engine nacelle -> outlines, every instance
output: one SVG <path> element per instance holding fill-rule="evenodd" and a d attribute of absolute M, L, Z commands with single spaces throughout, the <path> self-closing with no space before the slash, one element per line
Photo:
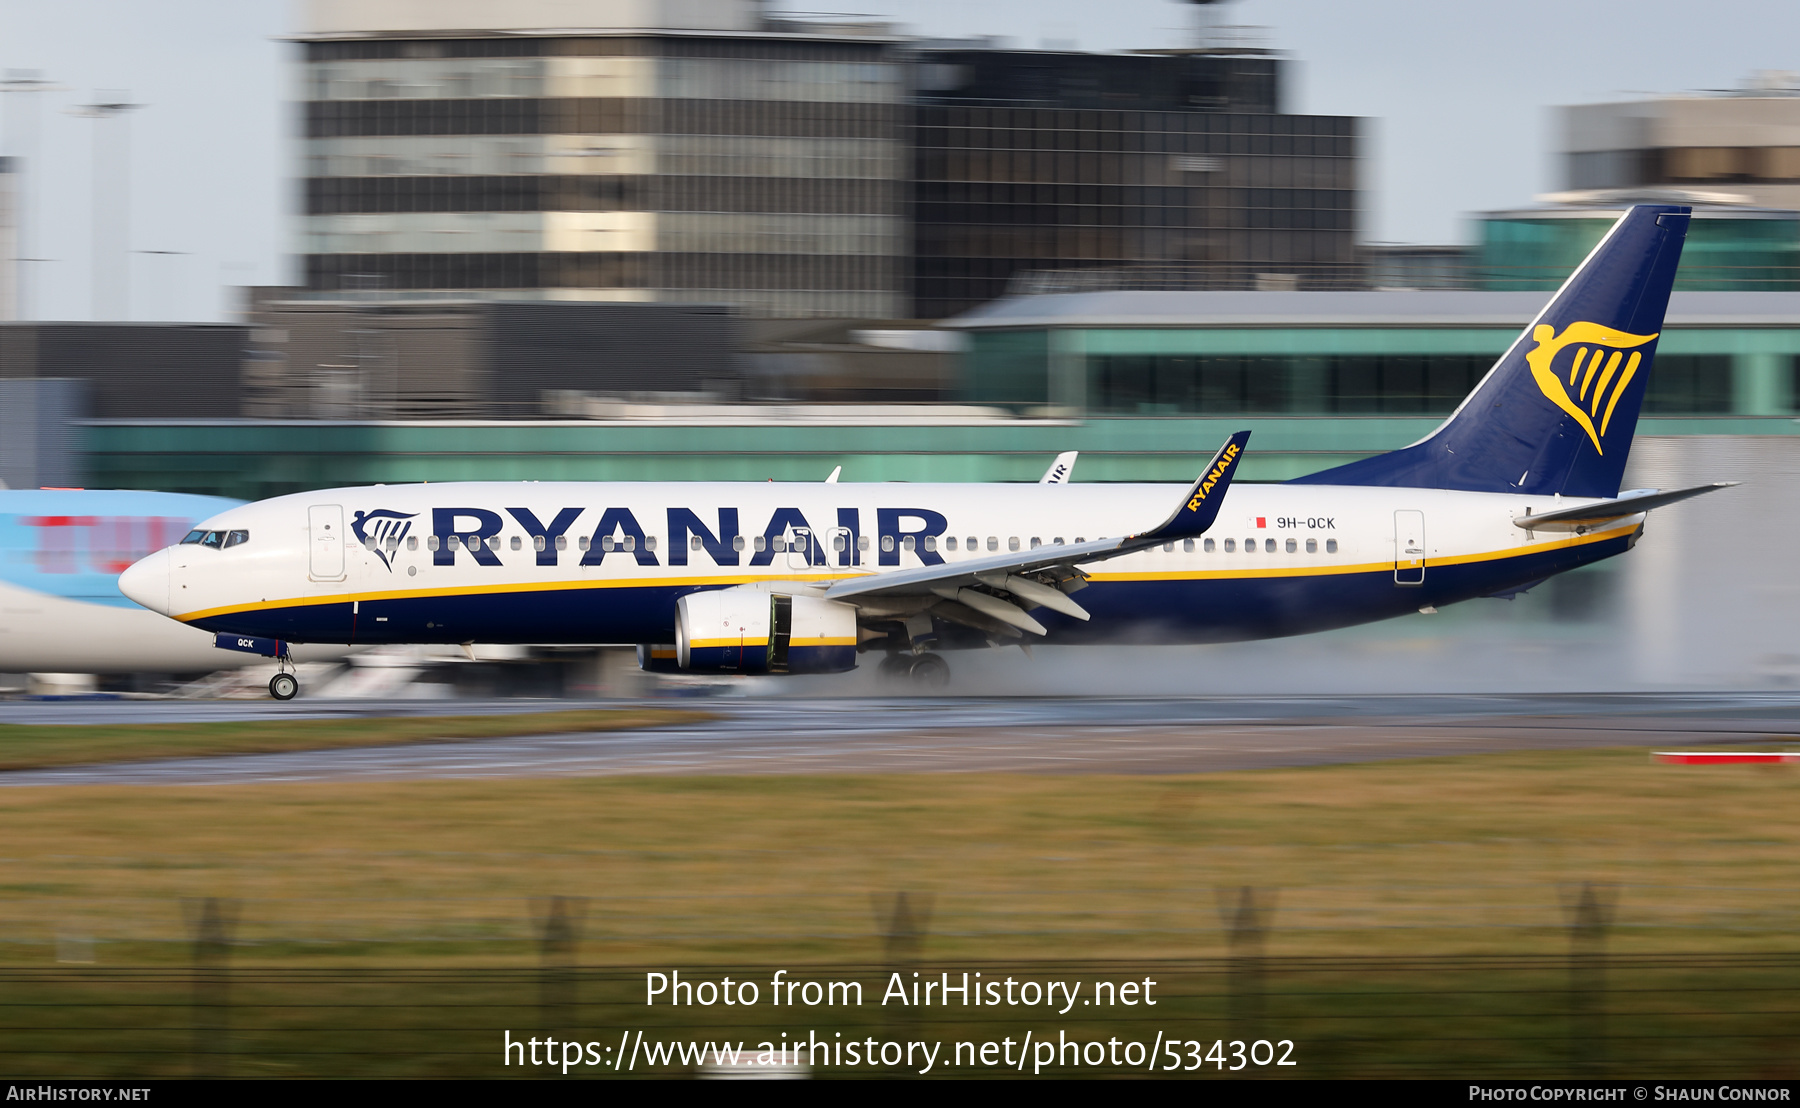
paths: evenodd
<path fill-rule="evenodd" d="M 676 602 L 676 662 L 683 671 L 762 673 L 836 673 L 856 668 L 856 608 L 809 595 L 785 595 L 754 588 L 737 587 L 690 594 Z"/>

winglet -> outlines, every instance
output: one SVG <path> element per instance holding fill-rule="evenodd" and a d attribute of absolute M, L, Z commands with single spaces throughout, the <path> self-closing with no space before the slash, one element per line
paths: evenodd
<path fill-rule="evenodd" d="M 1068 451 L 1059 454 L 1050 467 L 1040 479 L 1039 484 L 1061 484 L 1069 482 L 1075 462 L 1078 456 L 1079 451 Z"/>
<path fill-rule="evenodd" d="M 1199 536 L 1209 529 L 1216 519 L 1226 492 L 1246 448 L 1251 431 L 1245 430 L 1233 434 L 1200 476 L 1183 502 L 1168 519 L 1155 529 L 1132 538 L 1136 539 L 1165 541 Z"/>

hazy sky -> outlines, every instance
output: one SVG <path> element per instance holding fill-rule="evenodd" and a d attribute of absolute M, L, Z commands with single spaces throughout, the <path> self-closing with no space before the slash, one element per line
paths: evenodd
<path fill-rule="evenodd" d="M 1664 1 L 1524 0 L 1492 5 L 1419 0 L 1241 0 L 1226 16 L 1230 22 L 1268 27 L 1268 42 L 1292 58 L 1288 110 L 1369 117 L 1363 237 L 1371 241 L 1450 242 L 1466 239 L 1465 213 L 1530 204 L 1533 195 L 1557 187 L 1552 106 L 1658 93 L 1736 87 L 1755 70 L 1800 69 L 1800 5 L 1790 0 L 1713 0 L 1705 5 Z M 67 89 L 33 96 L 39 128 L 32 236 L 33 315 L 84 320 L 90 313 L 91 121 L 68 113 L 101 90 L 127 90 L 146 107 L 131 116 L 131 242 L 133 254 L 130 308 L 134 319 L 224 319 L 229 286 L 290 280 L 284 99 L 289 48 L 274 40 L 290 28 L 290 0 L 0 0 L 0 68 L 38 70 Z M 1069 41 L 1086 50 L 1121 50 L 1183 44 L 1190 10 L 1169 0 L 860 0 L 847 6 L 933 36 L 999 35 L 1022 47 Z M 11 131 L 22 113 L 14 94 L 4 124 Z M 0 136 L 0 148 L 19 153 L 11 132 Z"/>

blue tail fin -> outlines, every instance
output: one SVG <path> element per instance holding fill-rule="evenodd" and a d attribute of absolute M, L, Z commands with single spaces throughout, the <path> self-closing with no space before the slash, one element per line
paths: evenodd
<path fill-rule="evenodd" d="M 1293 483 L 1433 488 L 1610 498 L 1618 493 L 1688 225 L 1690 208 L 1639 204 L 1621 218 L 1455 412 L 1433 434 L 1412 446 L 1301 478 Z"/>

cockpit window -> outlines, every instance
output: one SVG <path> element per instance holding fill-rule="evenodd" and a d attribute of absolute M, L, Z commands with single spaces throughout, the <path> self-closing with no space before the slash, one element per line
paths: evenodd
<path fill-rule="evenodd" d="M 226 549 L 249 542 L 248 531 L 241 529 L 227 531 L 222 545 Z"/>
<path fill-rule="evenodd" d="M 216 549 L 220 548 L 225 534 L 225 532 L 219 531 L 208 531 L 200 541 L 200 545 Z"/>
<path fill-rule="evenodd" d="M 192 530 L 181 541 L 181 545 L 198 544 L 202 542 L 207 534 L 205 530 Z"/>

